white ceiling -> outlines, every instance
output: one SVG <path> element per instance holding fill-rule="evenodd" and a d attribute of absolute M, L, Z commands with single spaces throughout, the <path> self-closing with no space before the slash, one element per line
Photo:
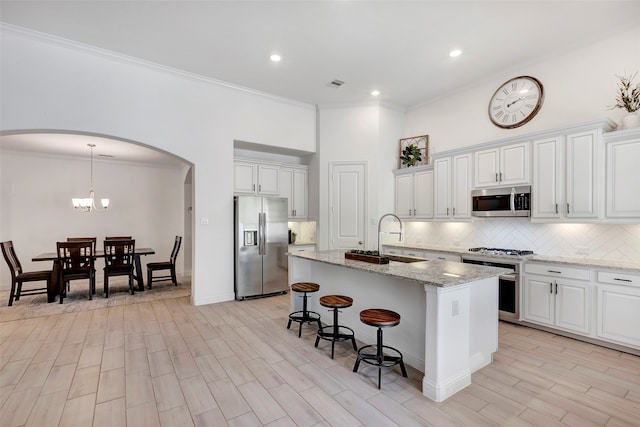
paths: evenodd
<path fill-rule="evenodd" d="M 371 89 L 380 90 L 379 101 L 402 107 L 410 107 L 439 98 L 450 92 L 463 90 L 474 83 L 548 56 L 560 54 L 640 23 L 640 1 L 519 1 L 328 1 L 51 1 L 0 1 L 0 18 L 3 22 L 50 34 L 223 81 L 311 104 L 359 103 L 372 100 Z M 333 78 L 347 82 L 338 89 L 326 86 Z M 463 55 L 451 59 L 447 53 L 454 48 L 463 49 Z M 284 57 L 280 63 L 270 62 L 269 57 L 275 51 Z"/>

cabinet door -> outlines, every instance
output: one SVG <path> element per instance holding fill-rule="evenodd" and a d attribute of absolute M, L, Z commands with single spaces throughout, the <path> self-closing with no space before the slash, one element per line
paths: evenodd
<path fill-rule="evenodd" d="M 256 190 L 256 165 L 252 163 L 240 162 L 234 162 L 234 193 L 251 194 L 255 194 Z"/>
<path fill-rule="evenodd" d="M 435 218 L 448 218 L 450 214 L 451 202 L 451 179 L 450 175 L 451 165 L 451 158 L 447 157 L 448 158 L 436 159 L 434 162 L 434 189 L 435 195 L 434 199 L 435 203 Z"/>
<path fill-rule="evenodd" d="M 293 169 L 293 213 L 296 218 L 306 218 L 308 214 L 307 210 L 308 208 L 308 200 L 307 196 L 308 192 L 308 171 L 303 169 Z"/>
<path fill-rule="evenodd" d="M 279 185 L 279 196 L 283 197 L 288 199 L 288 214 L 289 218 L 294 217 L 293 196 L 293 169 L 289 168 L 280 168 Z"/>
<path fill-rule="evenodd" d="M 591 302 L 591 284 L 569 281 L 565 279 L 557 279 L 555 286 L 556 297 L 555 304 L 555 323 L 558 327 L 575 332 L 586 334 L 590 333 Z"/>
<path fill-rule="evenodd" d="M 471 196 L 470 191 L 471 185 L 471 154 L 455 156 L 453 159 L 452 184 L 451 190 L 453 194 L 452 197 L 452 216 L 455 218 L 469 218 L 471 215 Z"/>
<path fill-rule="evenodd" d="M 263 195 L 279 195 L 279 179 L 280 169 L 278 166 L 266 165 L 258 165 L 258 181 L 257 190 L 258 194 Z"/>
<path fill-rule="evenodd" d="M 413 208 L 414 178 L 413 174 L 406 174 L 404 175 L 399 175 L 395 177 L 395 214 L 402 218 L 413 218 Z"/>
<path fill-rule="evenodd" d="M 607 216 L 618 218 L 640 218 L 640 197 L 638 193 L 638 185 L 640 182 L 640 138 L 636 138 L 635 140 L 611 143 L 607 147 Z"/>
<path fill-rule="evenodd" d="M 475 187 L 482 187 L 495 186 L 499 184 L 499 148 L 491 149 L 475 152 Z"/>
<path fill-rule="evenodd" d="M 500 185 L 530 184 L 530 146 L 529 142 L 525 142 L 502 147 L 500 149 L 500 157 L 499 180 Z"/>
<path fill-rule="evenodd" d="M 640 304 L 640 288 L 623 286 L 609 285 L 599 285 L 597 287 L 597 299 L 598 303 L 597 318 L 597 335 L 602 338 L 623 344 L 640 348 Z"/>
<path fill-rule="evenodd" d="M 554 296 L 552 279 L 547 279 L 535 276 L 529 277 L 525 276 L 524 285 L 524 308 L 523 319 L 552 326 L 554 322 Z"/>
<path fill-rule="evenodd" d="M 434 212 L 433 202 L 434 188 L 434 181 L 433 170 L 414 173 L 413 187 L 414 213 L 416 218 L 433 218 Z"/>
<path fill-rule="evenodd" d="M 561 170 L 563 172 L 562 159 L 563 137 L 557 137 L 533 142 L 533 160 L 532 209 L 532 217 L 539 218 L 559 218 L 562 200 L 562 177 Z"/>
<path fill-rule="evenodd" d="M 566 216 L 572 218 L 590 218 L 597 217 L 597 185 L 596 181 L 597 175 L 597 141 L 598 143 L 597 130 L 567 135 L 567 163 L 566 175 L 567 195 L 566 206 L 562 207 L 566 210 Z"/>

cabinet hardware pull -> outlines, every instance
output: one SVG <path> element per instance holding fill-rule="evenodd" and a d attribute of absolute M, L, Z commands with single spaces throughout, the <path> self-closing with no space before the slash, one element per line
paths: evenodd
<path fill-rule="evenodd" d="M 252 184 L 252 191 L 255 191 L 255 184 Z"/>
<path fill-rule="evenodd" d="M 416 210 L 414 207 L 413 212 L 414 217 L 416 214 Z"/>
<path fill-rule="evenodd" d="M 555 207 L 555 213 L 558 214 L 558 205 L 556 202 Z"/>
<path fill-rule="evenodd" d="M 412 210 L 413 209 L 409 209 L 409 216 L 411 216 Z"/>
<path fill-rule="evenodd" d="M 555 293 L 557 296 L 558 290 L 558 286 L 556 281 L 555 286 Z"/>
<path fill-rule="evenodd" d="M 499 182 L 498 179 L 498 173 L 496 173 L 495 176 L 495 181 L 498 182 Z"/>
<path fill-rule="evenodd" d="M 452 210 L 454 217 L 456 214 L 456 209 L 455 206 Z"/>
<path fill-rule="evenodd" d="M 553 283 L 550 282 L 550 293 L 553 293 Z"/>
<path fill-rule="evenodd" d="M 500 181 L 501 183 L 502 181 L 502 172 L 499 173 Z"/>
<path fill-rule="evenodd" d="M 447 208 L 447 217 L 449 214 L 449 210 L 451 209 Z"/>
<path fill-rule="evenodd" d="M 446 260 L 446 258 L 444 257 L 437 257 L 437 259 L 442 260 Z"/>
<path fill-rule="evenodd" d="M 614 280 L 619 281 L 627 282 L 631 283 L 633 281 L 629 279 L 615 278 L 614 279 Z"/>
<path fill-rule="evenodd" d="M 561 274 L 561 271 L 551 270 L 547 270 L 547 272 L 552 273 Z"/>
<path fill-rule="evenodd" d="M 571 204 L 567 203 L 567 214 L 571 213 L 570 212 L 570 205 Z"/>
<path fill-rule="evenodd" d="M 261 185 L 258 186 L 258 191 L 261 192 Z"/>

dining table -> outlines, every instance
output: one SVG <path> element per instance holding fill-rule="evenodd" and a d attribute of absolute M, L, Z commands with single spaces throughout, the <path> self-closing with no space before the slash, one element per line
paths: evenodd
<path fill-rule="evenodd" d="M 48 302 L 50 303 L 55 301 L 55 297 L 60 294 L 62 288 L 59 283 L 59 277 L 60 265 L 58 255 L 56 252 L 44 252 L 32 258 L 33 262 L 42 261 L 53 261 L 53 266 L 51 279 L 48 286 L 47 291 Z M 144 291 L 144 283 L 140 257 L 144 255 L 152 255 L 156 253 L 153 248 L 135 248 L 134 259 L 135 270 L 134 279 L 138 285 L 138 291 Z M 100 249 L 95 251 L 94 258 L 104 258 L 105 255 L 104 250 Z"/>

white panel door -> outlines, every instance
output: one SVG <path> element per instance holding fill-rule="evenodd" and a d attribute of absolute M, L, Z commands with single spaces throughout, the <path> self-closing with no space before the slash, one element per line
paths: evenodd
<path fill-rule="evenodd" d="M 395 214 L 402 218 L 412 218 L 414 215 L 414 174 L 408 174 L 404 175 L 399 175 L 395 177 Z"/>
<path fill-rule="evenodd" d="M 640 136 L 634 140 L 617 142 L 608 144 L 607 149 L 607 216 L 613 217 L 640 218 L 640 197 L 638 187 L 640 183 Z"/>
<path fill-rule="evenodd" d="M 451 200 L 451 178 L 450 174 L 451 166 L 451 157 L 449 157 L 434 160 L 434 188 L 435 194 L 434 198 L 435 210 L 435 218 L 448 218 L 450 214 Z"/>
<path fill-rule="evenodd" d="M 597 166 L 597 140 L 596 131 L 589 131 L 567 136 L 567 198 L 566 211 L 567 217 L 590 218 L 597 216 L 597 190 L 596 186 Z"/>
<path fill-rule="evenodd" d="M 283 197 L 288 199 L 288 217 L 290 218 L 294 217 L 293 196 L 293 169 L 289 168 L 280 168 L 279 187 L 279 196 Z"/>
<path fill-rule="evenodd" d="M 280 170 L 279 166 L 263 165 L 258 165 L 258 194 L 263 195 L 279 195 L 279 180 Z"/>
<path fill-rule="evenodd" d="M 309 171 L 301 169 L 294 169 L 293 172 L 293 213 L 296 218 L 303 218 L 307 217 L 308 199 L 307 195 L 308 193 L 308 185 L 307 180 Z"/>
<path fill-rule="evenodd" d="M 501 148 L 500 153 L 500 168 L 499 175 L 500 185 L 528 184 L 530 181 L 530 156 L 529 152 L 530 148 L 529 142 L 526 142 L 507 146 Z"/>
<path fill-rule="evenodd" d="M 453 157 L 452 193 L 453 193 L 452 199 L 453 203 L 452 210 L 452 216 L 455 218 L 469 218 L 471 215 L 471 195 L 470 191 L 471 185 L 471 154 L 466 154 Z"/>
<path fill-rule="evenodd" d="M 561 210 L 564 206 L 560 206 L 562 198 L 562 185 L 563 181 L 561 172 L 563 169 L 561 161 L 562 145 L 562 137 L 557 137 L 533 142 L 533 179 L 532 192 L 533 202 L 531 203 L 533 211 L 532 216 L 536 218 L 559 218 Z"/>
<path fill-rule="evenodd" d="M 252 163 L 240 162 L 234 162 L 234 193 L 241 194 L 255 194 L 256 190 L 255 184 L 257 179 L 256 176 L 256 165 Z"/>
<path fill-rule="evenodd" d="M 534 278 L 525 276 L 524 287 L 524 308 L 523 319 L 532 321 L 549 325 L 554 325 L 554 306 L 555 298 L 553 292 L 553 288 L 552 279 L 540 278 Z"/>
<path fill-rule="evenodd" d="M 331 164 L 331 172 L 329 185 L 331 198 L 330 203 L 330 249 L 364 249 L 365 245 L 366 214 L 365 191 L 366 168 L 364 163 L 352 163 L 344 164 Z"/>
<path fill-rule="evenodd" d="M 413 190 L 414 209 L 413 213 L 416 218 L 433 218 L 434 212 L 434 177 L 433 170 L 414 173 L 414 181 Z"/>
<path fill-rule="evenodd" d="M 556 297 L 555 306 L 555 324 L 559 327 L 576 332 L 587 334 L 591 332 L 590 320 L 592 311 L 591 309 L 591 282 L 581 283 L 558 279 L 555 286 Z"/>
<path fill-rule="evenodd" d="M 495 186 L 499 184 L 499 149 L 497 148 L 485 150 L 475 152 L 475 186 L 480 187 Z"/>

